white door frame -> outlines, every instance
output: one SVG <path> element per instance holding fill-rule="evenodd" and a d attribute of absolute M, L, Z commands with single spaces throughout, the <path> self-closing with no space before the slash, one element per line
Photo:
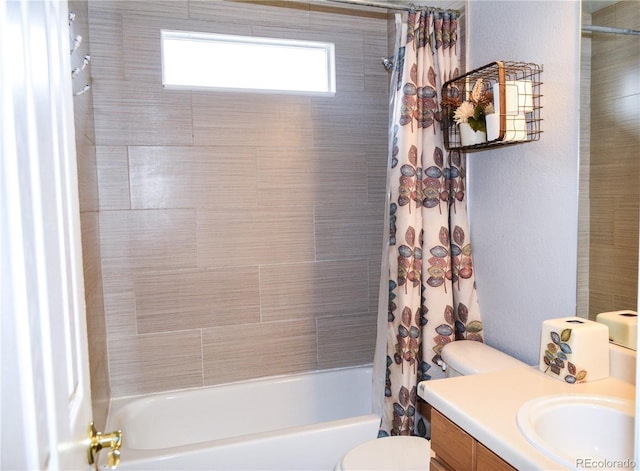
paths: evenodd
<path fill-rule="evenodd" d="M 0 192 L 1 336 L 2 372 L 0 393 L 1 411 L 0 469 L 87 469 L 87 427 L 91 418 L 90 390 L 81 248 L 80 224 L 72 96 L 67 2 L 58 0 L 0 0 Z"/>

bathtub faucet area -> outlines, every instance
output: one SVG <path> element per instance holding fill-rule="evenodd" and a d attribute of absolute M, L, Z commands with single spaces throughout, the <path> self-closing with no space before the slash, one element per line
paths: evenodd
<path fill-rule="evenodd" d="M 94 465 L 97 461 L 98 453 L 103 449 L 108 448 L 109 450 L 107 457 L 107 465 L 113 469 L 119 466 L 120 460 L 120 449 L 122 445 L 122 433 L 120 430 L 106 434 L 97 431 L 92 421 L 89 427 L 89 438 L 90 440 L 88 454 L 88 461 L 90 465 Z"/>

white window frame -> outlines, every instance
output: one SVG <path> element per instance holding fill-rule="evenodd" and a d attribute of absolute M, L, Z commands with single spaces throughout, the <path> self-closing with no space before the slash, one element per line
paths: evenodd
<path fill-rule="evenodd" d="M 161 30 L 162 66 L 162 82 L 164 87 L 170 89 L 199 89 L 304 94 L 327 96 L 334 96 L 336 91 L 335 66 L 335 44 L 326 42 L 280 39 L 169 30 Z M 317 63 L 301 67 L 304 55 L 313 57 Z M 189 45 L 193 51 L 185 52 L 183 48 Z M 182 54 L 171 54 L 178 49 L 182 49 Z"/>

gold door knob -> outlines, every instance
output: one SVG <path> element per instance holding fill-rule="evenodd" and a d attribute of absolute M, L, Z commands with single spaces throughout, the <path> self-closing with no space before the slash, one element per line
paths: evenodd
<path fill-rule="evenodd" d="M 117 431 L 106 434 L 97 432 L 93 422 L 91 422 L 89 428 L 89 438 L 90 440 L 88 452 L 88 461 L 90 465 L 96 464 L 96 459 L 98 452 L 104 448 L 110 448 L 107 463 L 111 469 L 115 469 L 118 465 L 120 461 L 120 449 L 122 442 L 122 431 Z"/>

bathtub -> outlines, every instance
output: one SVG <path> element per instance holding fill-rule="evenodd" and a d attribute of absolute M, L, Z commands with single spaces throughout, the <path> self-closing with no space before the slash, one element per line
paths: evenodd
<path fill-rule="evenodd" d="M 112 400 L 106 431 L 121 430 L 123 434 L 120 469 L 125 470 L 331 470 L 341 456 L 353 447 L 377 436 L 380 417 L 371 413 L 372 367 L 364 366 L 268 378 L 189 390 Z M 101 468 L 106 469 L 107 449 L 100 453 Z"/>

